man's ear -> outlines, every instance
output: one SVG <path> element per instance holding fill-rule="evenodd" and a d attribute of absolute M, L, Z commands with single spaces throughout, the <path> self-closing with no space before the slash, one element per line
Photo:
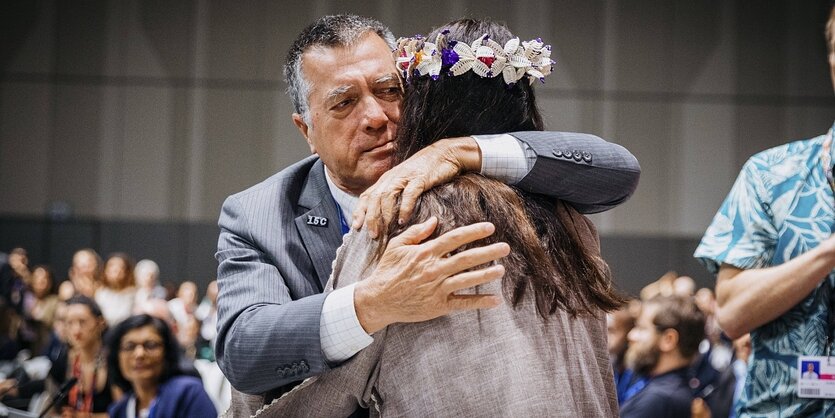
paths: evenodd
<path fill-rule="evenodd" d="M 292 118 L 294 124 L 303 136 L 309 145 L 312 154 L 316 154 L 316 150 L 314 145 L 310 139 L 309 134 L 310 129 L 309 125 L 305 122 L 303 116 L 297 113 L 293 113 Z"/>
<path fill-rule="evenodd" d="M 678 348 L 679 338 L 679 333 L 674 329 L 670 328 L 665 330 L 661 335 L 658 344 L 659 348 L 661 352 L 672 352 Z"/>

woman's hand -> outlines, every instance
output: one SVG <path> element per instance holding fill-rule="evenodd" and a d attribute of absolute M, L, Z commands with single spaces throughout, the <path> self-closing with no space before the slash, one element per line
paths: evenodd
<path fill-rule="evenodd" d="M 365 225 L 368 229 L 369 236 L 375 238 L 396 218 L 400 225 L 410 218 L 418 197 L 425 191 L 437 185 L 446 183 L 462 172 L 481 170 L 481 158 L 480 149 L 472 137 L 461 137 L 440 140 L 414 154 L 408 159 L 383 174 L 377 182 L 360 195 L 360 200 L 352 215 L 352 229 L 360 229 Z M 401 205 L 395 205 L 399 196 Z"/>

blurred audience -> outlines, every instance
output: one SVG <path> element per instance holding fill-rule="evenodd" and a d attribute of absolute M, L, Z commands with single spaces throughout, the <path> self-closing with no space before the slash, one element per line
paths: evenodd
<path fill-rule="evenodd" d="M 14 359 L 21 347 L 18 341 L 17 334 L 20 321 L 20 317 L 12 306 L 7 305 L 5 301 L 0 301 L 0 317 L 3 319 L 0 323 L 0 361 L 6 361 Z"/>
<path fill-rule="evenodd" d="M 54 283 L 53 274 L 50 268 L 44 265 L 38 265 L 32 270 L 31 289 L 30 297 L 25 301 L 24 305 L 31 318 L 40 322 L 49 327 L 51 327 L 59 300 L 54 290 Z"/>
<path fill-rule="evenodd" d="M 74 253 L 67 280 L 57 284 L 50 266 L 38 265 L 31 269 L 25 249 L 16 248 L 8 254 L 0 253 L 0 398 L 8 406 L 40 412 L 59 386 L 73 378 L 79 380 L 50 414 L 65 416 L 104 417 L 110 405 L 117 416 L 142 416 L 135 413 L 144 413 L 149 399 L 165 403 L 167 410 L 152 408 L 152 416 L 216 416 L 218 408 L 225 409 L 229 403 L 229 384 L 216 365 L 213 350 L 217 319 L 217 282 L 211 281 L 201 301 L 195 282 L 183 282 L 176 290 L 176 297 L 168 301 L 166 289 L 159 285 L 160 271 L 156 261 L 145 259 L 133 266 L 131 257 L 124 253 L 113 253 L 104 264 L 95 249 L 85 248 Z M 115 360 L 110 358 L 103 336 L 108 327 L 122 332 L 118 338 L 127 342 L 136 334 L 147 341 L 131 350 L 115 351 Z M 155 344 L 149 341 L 157 337 L 167 341 L 163 350 L 165 361 L 158 364 Z M 115 375 L 119 361 L 130 360 L 118 372 L 122 379 L 121 388 L 129 390 L 129 397 L 123 397 Z M 133 313 L 144 314 L 140 325 L 131 323 Z M 142 377 L 145 372 L 152 372 L 152 378 Z M 200 362 L 200 374 L 196 367 L 195 359 Z M 201 374 L 206 372 L 208 381 Z"/>
<path fill-rule="evenodd" d="M 136 295 L 134 305 L 134 311 L 138 313 L 139 306 L 151 299 L 160 299 L 165 300 L 167 295 L 165 288 L 159 285 L 158 282 L 160 272 L 159 267 L 153 260 L 143 259 L 137 263 L 134 269 L 134 274 L 136 282 Z"/>
<path fill-rule="evenodd" d="M 195 317 L 201 322 L 200 333 L 197 346 L 197 356 L 195 357 L 213 361 L 215 360 L 213 347 L 217 333 L 217 306 L 218 288 L 217 281 L 213 280 L 208 284 L 205 296 L 198 307 L 195 312 Z"/>
<path fill-rule="evenodd" d="M 629 305 L 628 305 L 616 311 L 606 315 L 607 322 L 608 350 L 613 368 L 618 404 L 621 405 L 629 398 L 633 396 L 641 390 L 646 384 L 646 378 L 637 374 L 625 365 L 625 357 L 628 346 L 628 340 L 627 335 L 631 331 L 635 324 L 635 318 L 632 314 Z"/>
<path fill-rule="evenodd" d="M 181 331 L 179 325 L 172 315 L 167 302 L 159 299 L 151 299 L 144 304 L 141 309 L 141 314 L 145 314 L 165 321 L 175 338 L 176 344 L 179 351 L 179 367 L 182 372 L 186 374 L 198 377 L 200 376 L 195 367 L 192 358 L 187 357 L 185 348 L 180 343 L 177 337 Z"/>
<path fill-rule="evenodd" d="M 32 333 L 33 341 L 31 351 L 37 353 L 42 352 L 48 343 L 49 337 L 51 332 L 55 314 L 59 301 L 57 296 L 54 292 L 53 275 L 48 266 L 38 265 L 32 271 L 29 291 L 27 293 L 24 301 L 25 319 L 28 328 Z"/>
<path fill-rule="evenodd" d="M 674 279 L 672 285 L 673 289 L 673 294 L 678 296 L 685 297 L 693 297 L 696 291 L 696 286 L 695 282 L 691 277 L 687 276 L 680 276 Z"/>
<path fill-rule="evenodd" d="M 78 379 L 76 384 L 72 386 L 64 400 L 55 408 L 64 416 L 73 416 L 79 414 L 95 417 L 105 417 L 109 405 L 121 396 L 121 392 L 113 383 L 105 359 L 105 350 L 103 338 L 107 325 L 100 309 L 94 300 L 84 295 L 77 295 L 67 301 L 65 328 L 69 349 L 63 352 L 53 364 L 49 374 L 59 386 L 69 379 L 73 378 Z"/>
<path fill-rule="evenodd" d="M 645 286 L 640 293 L 640 300 L 645 301 L 651 299 L 657 296 L 670 296 L 674 294 L 674 283 L 678 275 L 675 271 L 668 271 L 657 280 Z"/>
<path fill-rule="evenodd" d="M 699 342 L 704 338 L 704 316 L 691 299 L 678 296 L 656 296 L 649 300 L 644 301 L 642 311 L 636 322 L 635 326 L 628 334 L 629 347 L 626 354 L 626 365 L 639 374 L 650 377 L 645 387 L 622 405 L 620 413 L 623 418 L 638 417 L 675 418 L 689 416 L 694 397 L 689 382 L 689 371 L 691 362 L 698 351 Z"/>
<path fill-rule="evenodd" d="M 101 285 L 95 293 L 95 300 L 99 305 L 109 326 L 117 324 L 131 315 L 136 295 L 135 281 L 133 274 L 133 261 L 126 253 L 115 253 L 110 256 L 105 264 L 104 273 L 104 278 Z"/>
<path fill-rule="evenodd" d="M 3 303 L 19 314 L 23 313 L 23 300 L 30 274 L 28 264 L 28 256 L 26 251 L 21 248 L 13 248 L 9 254 L 0 253 L 0 298 Z"/>
<path fill-rule="evenodd" d="M 64 302 L 70 298 L 75 295 L 75 287 L 69 279 L 60 283 L 58 287 L 58 293 L 57 295 L 59 300 Z"/>
<path fill-rule="evenodd" d="M 53 363 L 59 358 L 62 352 L 66 350 L 67 346 L 66 320 L 67 308 L 66 301 L 58 301 L 55 310 L 51 330 L 47 344 L 43 351 L 43 355 L 47 357 Z"/>
<path fill-rule="evenodd" d="M 71 266 L 68 272 L 68 277 L 74 288 L 75 293 L 94 298 L 97 289 L 100 283 L 102 268 L 102 261 L 100 256 L 94 249 L 87 248 L 76 251 L 73 257 Z"/>
<path fill-rule="evenodd" d="M 197 307 L 197 295 L 198 291 L 197 286 L 193 281 L 185 281 L 179 287 L 177 293 L 177 297 L 168 302 L 168 307 L 170 312 L 177 324 L 179 329 L 178 339 L 186 338 L 179 333 L 185 333 L 190 321 L 190 317 L 194 316 L 195 311 Z"/>

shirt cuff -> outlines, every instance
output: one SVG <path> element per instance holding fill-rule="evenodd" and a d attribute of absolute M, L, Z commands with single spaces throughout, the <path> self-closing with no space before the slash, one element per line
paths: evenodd
<path fill-rule="evenodd" d="M 518 183 L 528 174 L 533 164 L 528 161 L 528 151 L 529 147 L 512 136 L 507 134 L 499 135 L 481 135 L 473 136 L 481 151 L 482 159 L 481 174 L 511 185 Z M 535 160 L 535 152 L 531 154 Z"/>
<path fill-rule="evenodd" d="M 346 360 L 373 342 L 373 338 L 365 332 L 358 320 L 354 305 L 354 290 L 356 283 L 349 286 L 335 290 L 326 297 L 322 310 L 320 324 L 320 335 L 322 351 L 328 362 L 338 363 Z"/>

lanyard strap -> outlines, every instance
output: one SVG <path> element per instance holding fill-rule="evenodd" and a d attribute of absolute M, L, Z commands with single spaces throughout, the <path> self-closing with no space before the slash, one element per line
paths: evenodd
<path fill-rule="evenodd" d="M 342 235 L 343 235 L 347 234 L 350 230 L 350 228 L 347 223 L 344 217 L 340 206 L 334 197 L 332 196 L 335 205 L 337 210 L 338 217 L 340 222 L 341 230 Z"/>
<path fill-rule="evenodd" d="M 83 372 L 80 363 L 80 355 L 76 355 L 72 369 L 72 375 L 80 380 L 71 390 L 69 396 L 69 402 L 76 411 L 81 412 L 92 412 L 93 402 L 93 398 L 96 390 L 98 369 L 101 359 L 101 352 L 97 356 L 93 372 L 92 381 L 89 390 L 83 387 Z"/>

